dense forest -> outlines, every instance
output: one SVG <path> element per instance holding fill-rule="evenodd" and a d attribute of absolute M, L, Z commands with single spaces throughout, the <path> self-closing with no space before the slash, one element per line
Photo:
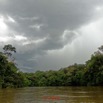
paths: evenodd
<path fill-rule="evenodd" d="M 16 48 L 9 44 L 7 45 L 5 45 L 3 49 L 3 52 L 0 52 L 0 88 L 8 88 L 15 87 L 15 88 L 19 87 L 23 87 L 44 86 L 102 86 L 103 84 L 103 46 L 101 46 L 98 50 L 98 51 L 91 55 L 91 56 L 90 60 L 86 61 L 86 63 L 84 64 L 76 64 L 69 66 L 65 68 L 60 69 L 57 71 L 52 70 L 46 71 L 37 71 L 34 73 L 24 73 L 18 69 L 15 63 L 15 59 L 13 56 L 14 53 L 16 53 Z"/>

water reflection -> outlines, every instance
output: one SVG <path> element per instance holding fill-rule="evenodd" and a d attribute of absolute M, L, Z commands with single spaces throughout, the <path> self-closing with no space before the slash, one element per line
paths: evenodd
<path fill-rule="evenodd" d="M 35 87 L 31 88 L 27 88 L 11 89 L 1 89 L 0 92 L 0 103 L 103 103 L 103 87 Z M 58 99 L 55 97 L 59 97 Z M 45 97 L 47 98 L 44 98 Z"/>

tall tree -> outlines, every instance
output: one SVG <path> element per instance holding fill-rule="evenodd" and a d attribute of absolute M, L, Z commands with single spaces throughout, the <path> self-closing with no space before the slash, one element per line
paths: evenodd
<path fill-rule="evenodd" d="M 12 58 L 12 53 L 16 53 L 16 48 L 14 47 L 10 44 L 9 44 L 7 45 L 6 45 L 3 47 L 4 53 L 8 58 L 10 61 L 14 62 L 15 58 L 13 56 Z"/>

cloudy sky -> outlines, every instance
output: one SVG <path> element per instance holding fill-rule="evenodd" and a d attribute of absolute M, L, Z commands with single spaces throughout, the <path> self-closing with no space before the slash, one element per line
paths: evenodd
<path fill-rule="evenodd" d="M 17 64 L 21 69 L 21 70 L 26 72 L 30 72 L 38 70 L 47 70 L 51 69 L 56 70 L 70 65 L 76 63 L 85 63 L 85 61 L 89 59 L 92 53 L 93 54 L 97 49 L 97 48 L 103 44 L 103 0 L 0 0 L 0 50 L 2 50 L 2 47 L 6 44 L 11 44 L 17 48 L 17 52 L 15 55 Z"/>

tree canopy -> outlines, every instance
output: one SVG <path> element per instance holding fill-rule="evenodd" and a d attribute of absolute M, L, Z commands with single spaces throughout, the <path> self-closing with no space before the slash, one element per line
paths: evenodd
<path fill-rule="evenodd" d="M 76 64 L 69 66 L 65 68 L 62 68 L 57 71 L 52 70 L 46 71 L 37 71 L 33 73 L 24 73 L 19 70 L 16 66 L 14 62 L 9 60 L 9 56 L 11 59 L 13 51 L 15 54 L 16 52 L 16 48 L 9 44 L 7 45 L 5 45 L 3 49 L 4 50 L 4 54 L 3 52 L 0 52 L 0 86 L 1 88 L 16 87 L 20 87 L 31 86 L 29 87 L 38 86 L 102 86 L 103 84 L 103 46 L 99 47 L 98 51 L 91 55 L 91 58 L 84 64 Z"/>

